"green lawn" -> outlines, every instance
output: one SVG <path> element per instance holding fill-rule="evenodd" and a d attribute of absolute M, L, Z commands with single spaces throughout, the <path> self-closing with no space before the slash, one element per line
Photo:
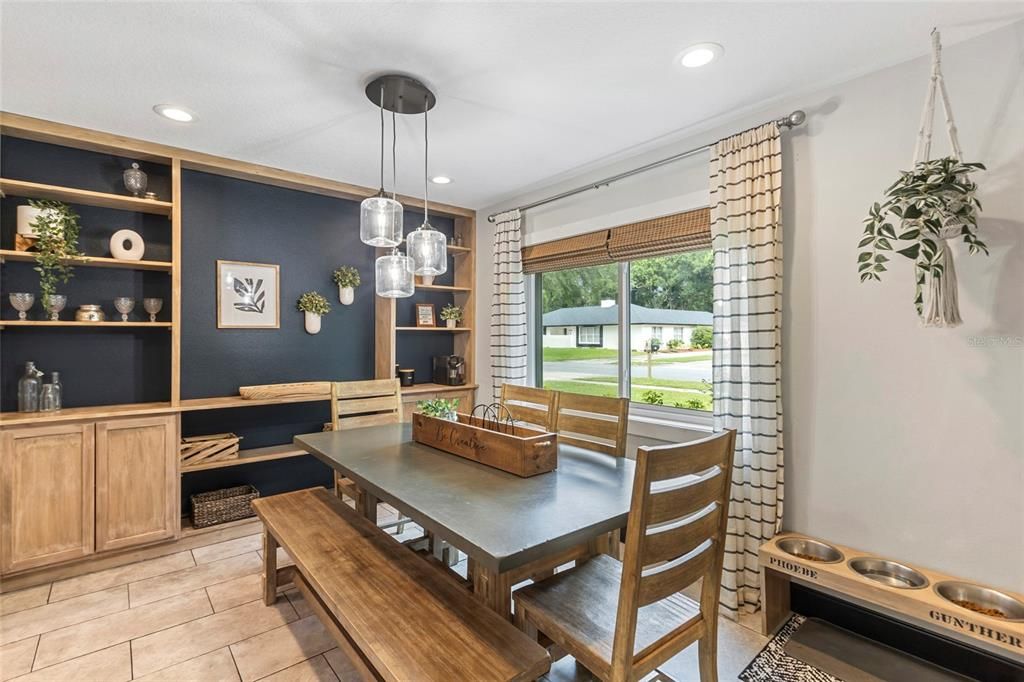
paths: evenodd
<path fill-rule="evenodd" d="M 611 397 L 617 397 L 618 393 L 616 379 L 612 377 L 600 377 L 601 381 L 597 382 L 566 380 L 550 380 L 544 382 L 544 388 L 587 395 Z M 675 402 L 681 404 L 677 406 L 685 406 L 686 402 L 695 398 L 702 402 L 704 410 L 711 411 L 711 402 L 709 397 L 692 391 L 667 389 L 657 391 L 662 397 L 664 405 L 675 406 Z M 635 387 L 632 390 L 631 400 L 635 402 L 646 402 L 643 395 L 649 390 Z M 681 383 L 695 383 L 693 382 L 677 382 Z"/>
<path fill-rule="evenodd" d="M 618 355 L 618 351 L 614 349 L 598 348 L 577 348 L 573 347 L 567 348 L 551 348 L 545 347 L 543 350 L 543 360 L 546 362 L 553 362 L 577 360 L 608 359 L 616 359 Z"/>
<path fill-rule="evenodd" d="M 637 385 L 652 386 L 662 388 L 695 391 L 702 391 L 705 387 L 701 381 L 691 380 L 682 380 L 651 378 L 647 378 L 634 373 L 632 377 L 632 382 Z M 617 385 L 618 377 L 610 376 L 586 376 L 584 377 L 577 377 L 578 381 L 606 383 Z"/>

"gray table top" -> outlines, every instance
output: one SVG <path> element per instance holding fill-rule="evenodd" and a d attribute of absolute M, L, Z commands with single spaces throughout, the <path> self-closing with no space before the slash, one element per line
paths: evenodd
<path fill-rule="evenodd" d="M 493 571 L 505 571 L 584 542 L 597 535 L 625 526 L 628 514 L 635 462 L 567 445 L 560 445 L 557 470 L 525 479 L 412 441 L 410 423 L 295 436 L 296 443 L 367 491 L 392 505 Z"/>

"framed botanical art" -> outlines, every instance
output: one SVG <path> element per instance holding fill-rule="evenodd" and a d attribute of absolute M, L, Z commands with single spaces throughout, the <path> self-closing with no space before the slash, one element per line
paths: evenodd
<path fill-rule="evenodd" d="M 279 329 L 279 265 L 217 260 L 217 328 Z"/>
<path fill-rule="evenodd" d="M 416 317 L 416 327 L 437 327 L 436 323 L 433 304 L 418 303 L 415 305 Z"/>

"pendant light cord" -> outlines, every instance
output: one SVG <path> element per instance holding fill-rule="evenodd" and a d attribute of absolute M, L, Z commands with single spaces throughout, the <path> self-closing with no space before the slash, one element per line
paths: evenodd
<path fill-rule="evenodd" d="M 425 151 L 424 160 L 424 225 L 429 225 L 429 203 L 428 198 L 429 174 L 428 170 L 429 150 L 428 112 L 429 106 L 429 97 L 425 97 L 424 120 Z"/>
<path fill-rule="evenodd" d="M 384 156 L 385 134 L 384 110 L 383 106 L 384 96 L 384 87 L 382 84 L 380 94 L 380 194 L 384 196 Z"/>
<path fill-rule="evenodd" d="M 397 140 L 396 117 L 396 113 L 392 110 L 392 121 L 393 143 L 392 145 L 393 179 L 392 200 L 397 200 Z"/>

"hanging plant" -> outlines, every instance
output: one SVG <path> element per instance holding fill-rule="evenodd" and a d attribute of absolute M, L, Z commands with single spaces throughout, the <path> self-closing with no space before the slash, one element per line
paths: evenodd
<path fill-rule="evenodd" d="M 977 213 L 982 207 L 975 194 L 978 186 L 967 176 L 972 171 L 986 169 L 982 163 L 965 163 L 951 157 L 917 163 L 912 171 L 901 172 L 900 178 L 885 191 L 885 202 L 874 204 L 864 222 L 865 228 L 859 244 L 858 269 L 861 281 L 881 280 L 880 274 L 886 271 L 889 259 L 884 252 L 892 252 L 912 260 L 915 265 L 915 289 L 914 304 L 919 315 L 923 315 L 925 286 L 928 275 L 941 281 L 945 267 L 945 240 L 960 236 L 972 254 L 979 252 L 988 253 L 987 247 L 977 235 Z"/>
<path fill-rule="evenodd" d="M 915 145 L 913 169 L 904 172 L 886 191 L 884 202 L 873 204 L 864 223 L 864 233 L 859 243 L 858 266 L 861 281 L 880 281 L 889 259 L 885 252 L 898 254 L 914 262 L 915 274 L 914 306 L 926 326 L 956 326 L 961 324 L 954 259 L 948 241 L 961 238 L 971 254 L 989 251 L 978 236 L 977 216 L 982 206 L 976 196 L 977 186 L 969 177 L 971 172 L 985 169 L 984 164 L 964 162 L 941 68 L 941 44 L 939 32 L 932 30 L 932 64 L 928 90 Z M 936 99 L 941 99 L 952 153 L 947 157 L 929 160 Z"/>
<path fill-rule="evenodd" d="M 301 295 L 297 302 L 297 309 L 304 313 L 304 326 L 307 333 L 312 334 L 318 334 L 321 328 L 321 318 L 330 312 L 330 304 L 325 297 L 315 291 L 310 291 Z"/>
<path fill-rule="evenodd" d="M 49 309 L 50 296 L 56 294 L 58 282 L 67 283 L 73 276 L 74 267 L 67 260 L 85 255 L 77 249 L 80 227 L 79 216 L 65 203 L 51 200 L 30 200 L 28 205 L 40 210 L 31 225 L 37 237 L 35 258 L 36 264 L 35 271 L 39 273 L 39 284 L 43 309 Z"/>
<path fill-rule="evenodd" d="M 357 269 L 351 266 L 341 266 L 333 272 L 333 280 L 338 287 L 339 297 L 339 301 L 345 305 L 350 305 L 354 300 L 354 288 L 360 285 L 361 281 L 360 275 Z"/>

